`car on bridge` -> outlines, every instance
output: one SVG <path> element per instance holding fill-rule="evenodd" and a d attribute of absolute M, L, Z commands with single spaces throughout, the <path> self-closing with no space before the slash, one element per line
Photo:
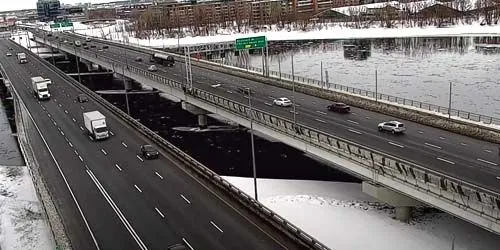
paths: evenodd
<path fill-rule="evenodd" d="M 142 145 L 140 149 L 141 149 L 141 154 L 147 159 L 155 159 L 159 158 L 159 153 L 152 145 L 146 144 L 144 145 Z"/>
<path fill-rule="evenodd" d="M 278 106 L 287 107 L 291 106 L 292 104 L 291 100 L 285 97 L 280 97 L 282 98 L 278 98 L 273 101 L 273 104 Z"/>
<path fill-rule="evenodd" d="M 326 107 L 330 111 L 341 113 L 350 113 L 350 106 L 349 106 L 344 103 L 337 102 L 332 104 Z"/>
<path fill-rule="evenodd" d="M 148 71 L 154 72 L 159 70 L 158 69 L 155 65 L 151 65 L 148 67 Z"/>
<path fill-rule="evenodd" d="M 137 62 L 141 62 L 144 60 L 140 57 L 136 57 L 135 60 Z"/>
<path fill-rule="evenodd" d="M 389 121 L 387 122 L 383 122 L 378 124 L 378 130 L 382 132 L 383 131 L 392 132 L 390 133 L 396 134 L 400 134 L 404 133 L 406 129 L 403 123 L 402 123 L 398 121 Z"/>
<path fill-rule="evenodd" d="M 77 101 L 80 103 L 88 102 L 88 100 L 89 100 L 87 96 L 83 94 L 79 94 L 77 97 Z"/>

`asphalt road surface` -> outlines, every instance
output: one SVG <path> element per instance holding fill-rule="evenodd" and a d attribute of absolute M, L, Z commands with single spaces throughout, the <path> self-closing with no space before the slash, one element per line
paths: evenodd
<path fill-rule="evenodd" d="M 56 195 L 56 204 L 61 205 L 63 221 L 71 241 L 76 249 L 133 249 L 165 249 L 169 246 L 181 243 L 194 249 L 281 249 L 286 247 L 293 249 L 286 240 L 278 239 L 248 218 L 244 212 L 240 212 L 183 171 L 178 162 L 164 151 L 158 160 L 145 160 L 139 152 L 140 145 L 148 143 L 140 134 L 115 117 L 103 107 L 91 100 L 85 103 L 79 103 L 75 100 L 79 92 L 56 73 L 39 63 L 36 58 L 28 55 L 28 64 L 18 64 L 15 55 L 16 46 L 9 41 L 1 40 L 0 45 L 0 62 L 4 67 L 11 82 L 25 103 L 43 137 L 36 137 L 34 131 L 30 132 L 32 142 L 41 166 L 42 172 L 51 186 L 52 196 Z M 112 135 L 108 140 L 97 142 L 90 138 L 85 131 L 82 113 L 97 110 L 105 115 Z M 30 77 L 39 76 L 51 79 L 53 83 L 49 88 L 52 99 L 45 101 L 37 101 L 32 93 Z M 78 209 L 62 179 L 59 168 L 79 205 Z M 5 54 L 9 47 L 14 47 L 14 56 L 7 58 Z M 49 147 L 44 149 L 44 139 Z M 52 153 L 56 160 L 49 160 Z"/>
<path fill-rule="evenodd" d="M 326 108 L 330 101 L 300 93 L 295 93 L 296 115 L 297 122 L 378 150 L 426 167 L 472 183 L 500 193 L 500 159 L 498 145 L 412 122 L 398 119 L 382 114 L 353 107 L 350 114 L 341 114 L 329 112 Z M 281 107 L 272 104 L 275 98 L 284 97 L 292 99 L 292 91 L 268 85 L 262 83 L 193 66 L 192 73 L 194 87 L 200 88 L 238 102 L 245 103 L 249 102 L 246 95 L 238 91 L 238 87 L 250 87 L 253 93 L 252 104 L 255 108 L 287 118 L 293 119 L 293 109 Z M 95 53 L 99 56 L 106 56 L 140 68 L 146 69 L 153 63 L 149 62 L 151 55 L 110 45 L 108 49 L 101 49 L 103 44 L 98 41 L 91 41 L 96 47 L 87 49 L 79 48 L 84 53 Z M 180 82 L 185 82 L 185 67 L 184 62 L 178 60 L 173 67 L 162 66 L 157 64 L 158 74 Z M 407 129 L 405 135 L 396 135 L 377 131 L 377 124 L 382 121 L 398 120 L 404 123 Z M 65 39 L 71 42 L 76 39 L 70 34 L 61 34 L 59 40 Z M 138 56 L 143 61 L 135 61 Z"/>

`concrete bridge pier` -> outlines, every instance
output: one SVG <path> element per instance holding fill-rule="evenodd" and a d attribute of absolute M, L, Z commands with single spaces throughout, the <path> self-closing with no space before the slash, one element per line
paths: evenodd
<path fill-rule="evenodd" d="M 413 208 L 417 206 L 424 206 L 424 204 L 414 199 L 392 190 L 388 188 L 375 183 L 370 181 L 363 181 L 362 186 L 362 191 L 367 194 L 374 197 L 379 200 L 388 204 L 395 207 L 395 218 L 403 222 L 408 222 L 411 217 L 411 213 Z"/>
<path fill-rule="evenodd" d="M 183 101 L 181 104 L 182 108 L 187 111 L 198 116 L 198 125 L 202 128 L 206 128 L 208 125 L 207 118 L 207 114 L 209 114 L 211 113 L 207 111 L 191 104 Z"/>

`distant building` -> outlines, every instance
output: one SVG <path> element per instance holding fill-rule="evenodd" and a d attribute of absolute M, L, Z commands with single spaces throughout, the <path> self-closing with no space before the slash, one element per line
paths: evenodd
<path fill-rule="evenodd" d="M 38 0 L 37 4 L 37 8 L 38 20 L 43 22 L 52 21 L 56 20 L 61 13 L 61 9 L 60 11 L 61 6 L 59 0 Z"/>

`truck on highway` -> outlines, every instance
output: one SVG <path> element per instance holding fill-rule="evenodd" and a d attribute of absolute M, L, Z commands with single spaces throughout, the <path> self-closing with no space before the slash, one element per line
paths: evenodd
<path fill-rule="evenodd" d="M 27 63 L 27 58 L 25 53 L 17 53 L 17 57 L 18 61 L 20 64 Z"/>
<path fill-rule="evenodd" d="M 48 84 L 52 81 L 49 79 L 44 79 L 43 77 L 37 76 L 31 78 L 32 84 L 33 93 L 38 100 L 45 100 L 50 99 L 50 95 L 48 87 Z"/>
<path fill-rule="evenodd" d="M 96 140 L 105 139 L 109 137 L 109 133 L 106 122 L 106 117 L 98 111 L 93 111 L 89 112 L 83 113 L 84 120 L 84 124 L 89 134 Z"/>

